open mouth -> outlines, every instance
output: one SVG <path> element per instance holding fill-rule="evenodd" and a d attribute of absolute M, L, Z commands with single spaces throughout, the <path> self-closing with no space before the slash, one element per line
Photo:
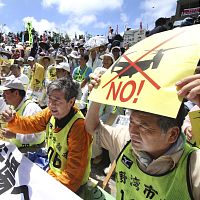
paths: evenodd
<path fill-rule="evenodd" d="M 51 110 L 51 111 L 53 115 L 58 113 L 58 111 L 56 110 Z"/>

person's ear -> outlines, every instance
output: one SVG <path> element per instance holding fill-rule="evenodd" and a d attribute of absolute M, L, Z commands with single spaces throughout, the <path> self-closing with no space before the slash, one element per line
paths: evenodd
<path fill-rule="evenodd" d="M 19 91 L 17 90 L 15 90 L 14 93 L 15 96 L 19 96 Z"/>
<path fill-rule="evenodd" d="M 171 128 L 167 131 L 168 137 L 168 142 L 172 144 L 173 143 L 176 141 L 180 133 L 180 130 L 178 126 L 175 126 Z"/>
<path fill-rule="evenodd" d="M 75 102 L 75 97 L 74 97 L 70 99 L 69 102 L 71 106 L 73 106 Z"/>

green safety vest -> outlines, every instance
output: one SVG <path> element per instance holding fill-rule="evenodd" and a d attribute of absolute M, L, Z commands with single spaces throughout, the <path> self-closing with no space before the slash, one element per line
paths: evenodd
<path fill-rule="evenodd" d="M 21 147 L 27 147 L 35 145 L 40 144 L 45 140 L 45 133 L 43 133 L 40 139 L 40 140 L 32 142 L 28 144 L 22 144 L 20 140 L 16 139 L 11 139 L 11 142 L 15 144 L 18 148 Z M 26 107 L 29 103 L 32 103 L 32 101 L 28 99 L 27 99 L 18 110 L 15 111 L 17 112 L 19 116 L 23 116 L 24 111 Z"/>
<path fill-rule="evenodd" d="M 80 66 L 79 66 L 77 71 L 75 72 L 74 79 L 79 82 L 82 82 L 85 78 L 86 73 L 88 68 L 89 67 L 85 66 L 85 69 L 83 73 L 81 75 L 80 71 L 81 72 Z"/>
<path fill-rule="evenodd" d="M 46 133 L 47 141 L 46 139 L 48 150 L 48 156 L 50 169 L 57 175 L 63 174 L 62 173 L 62 172 L 66 167 L 67 163 L 68 149 L 68 145 L 66 141 L 68 140 L 68 134 L 75 121 L 78 119 L 84 119 L 83 115 L 82 115 L 81 111 L 78 111 L 67 124 L 63 129 L 58 132 L 54 133 L 55 127 L 55 119 L 53 116 L 51 117 L 47 127 Z M 88 155 L 88 164 L 82 181 L 82 185 L 84 185 L 88 180 L 91 168 L 90 163 L 92 152 L 92 145 L 90 145 Z"/>
<path fill-rule="evenodd" d="M 162 175 L 150 175 L 142 171 L 138 166 L 136 159 L 133 155 L 131 142 L 129 142 L 124 149 L 117 159 L 116 172 L 117 200 L 141 200 L 145 199 L 162 200 L 186 200 L 193 199 L 192 193 L 190 189 L 189 177 L 188 176 L 189 169 L 188 165 L 190 156 L 191 153 L 198 148 L 191 147 L 187 144 L 185 144 L 185 149 L 179 161 L 177 166 L 172 170 Z"/>

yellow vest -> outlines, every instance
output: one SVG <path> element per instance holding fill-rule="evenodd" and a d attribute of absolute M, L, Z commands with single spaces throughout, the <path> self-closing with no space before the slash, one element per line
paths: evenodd
<path fill-rule="evenodd" d="M 67 124 L 63 129 L 56 133 L 54 133 L 55 125 L 55 118 L 52 116 L 47 127 L 46 134 L 47 139 L 46 139 L 48 150 L 48 156 L 50 169 L 57 175 L 60 175 L 64 169 L 65 169 L 67 164 L 68 146 L 67 142 L 68 134 L 75 121 L 78 119 L 82 119 L 84 118 L 81 112 L 79 111 L 78 111 Z M 88 164 L 82 181 L 82 185 L 84 185 L 87 181 L 89 177 L 91 166 L 90 167 L 90 162 L 92 151 L 91 145 L 90 144 L 88 155 Z"/>
<path fill-rule="evenodd" d="M 184 151 L 176 167 L 172 170 L 161 175 L 150 175 L 142 171 L 138 166 L 136 159 L 133 155 L 131 142 L 129 142 L 124 149 L 120 155 L 117 160 L 116 171 L 116 180 L 117 196 L 117 200 L 127 200 L 131 199 L 140 200 L 146 199 L 161 200 L 188 200 L 193 199 L 190 185 L 188 175 L 189 168 L 188 161 L 189 163 L 190 154 L 198 148 L 191 147 L 187 144 L 185 144 Z"/>
<path fill-rule="evenodd" d="M 30 87 L 33 91 L 34 90 L 42 89 L 43 85 L 45 71 L 43 66 L 38 63 L 35 63 L 35 69 L 34 73 L 32 70 L 31 74 Z"/>
<path fill-rule="evenodd" d="M 21 147 L 25 147 L 32 146 L 37 144 L 41 144 L 45 139 L 45 133 L 43 133 L 41 138 L 40 139 L 40 140 L 32 142 L 28 144 L 22 144 L 20 140 L 15 139 L 11 139 L 11 142 L 15 144 L 18 148 Z M 16 111 L 19 115 L 19 116 L 23 116 L 23 113 L 26 107 L 29 103 L 32 103 L 32 101 L 27 99 L 26 101 L 25 99 L 25 101 L 20 108 Z"/>

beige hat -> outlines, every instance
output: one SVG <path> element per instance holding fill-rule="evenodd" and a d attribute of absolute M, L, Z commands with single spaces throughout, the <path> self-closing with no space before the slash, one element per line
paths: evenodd
<path fill-rule="evenodd" d="M 44 59 L 47 58 L 48 58 L 50 63 L 48 64 L 51 65 L 55 63 L 55 62 L 54 58 L 51 56 L 41 56 L 41 58 L 40 56 L 38 60 L 39 64 L 44 65 Z"/>
<path fill-rule="evenodd" d="M 62 62 L 55 66 L 56 69 L 63 69 L 69 72 L 70 72 L 70 68 L 69 63 L 65 62 Z"/>
<path fill-rule="evenodd" d="M 16 78 L 14 79 L 13 79 L 5 83 L 5 85 L 0 86 L 0 90 L 8 90 L 12 89 L 23 90 L 25 91 L 25 89 L 22 82 L 17 78 Z"/>
<path fill-rule="evenodd" d="M 78 52 L 73 50 L 68 56 L 73 58 L 78 59 L 80 58 L 80 56 Z"/>
<path fill-rule="evenodd" d="M 121 48 L 119 46 L 116 46 L 112 47 L 111 51 L 112 53 L 113 49 L 119 49 L 117 50 L 121 51 Z"/>

